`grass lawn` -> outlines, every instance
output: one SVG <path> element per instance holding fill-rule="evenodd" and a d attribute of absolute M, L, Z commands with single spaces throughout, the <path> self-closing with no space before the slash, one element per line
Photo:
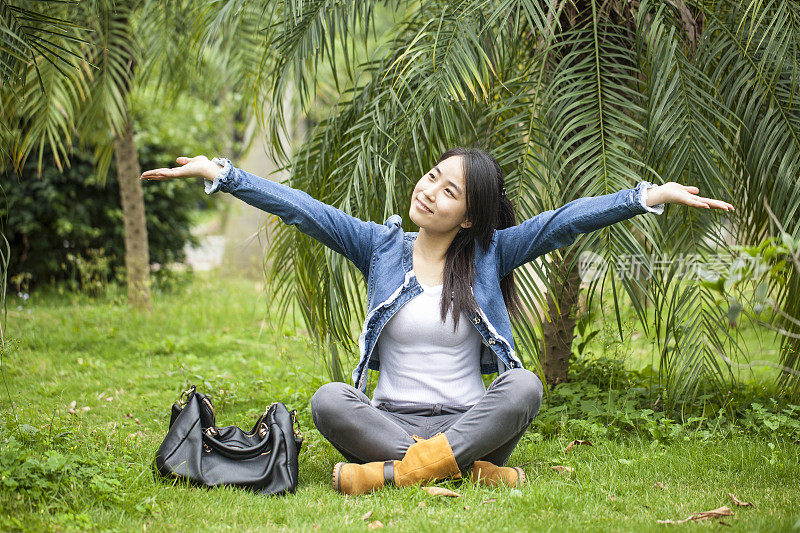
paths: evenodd
<path fill-rule="evenodd" d="M 465 481 L 443 483 L 463 495 L 459 498 L 432 497 L 419 488 L 389 489 L 361 497 L 344 497 L 330 488 L 331 468 L 343 458 L 314 430 L 309 405 L 311 394 L 326 380 L 317 348 L 297 329 L 276 330 L 257 283 L 216 273 L 198 274 L 190 286 L 167 294 L 154 294 L 154 311 L 150 316 L 131 311 L 118 291 L 96 300 L 78 295 L 39 292 L 26 299 L 9 296 L 3 385 L 0 389 L 0 529 L 53 530 L 229 530 L 365 530 L 378 520 L 384 527 L 403 531 L 608 530 L 680 530 L 800 531 L 800 445 L 789 440 L 760 437 L 687 438 L 668 444 L 644 438 L 594 440 L 593 445 L 564 450 L 573 437 L 566 431 L 547 438 L 529 431 L 508 464 L 524 466 L 529 482 L 519 490 L 482 488 Z M 300 482 L 296 495 L 268 497 L 232 489 L 206 490 L 170 485 L 152 476 L 152 458 L 167 429 L 169 407 L 189 382 L 213 396 L 219 424 L 250 426 L 268 403 L 278 400 L 297 410 L 305 440 L 301 453 Z M 726 505 L 734 514 L 723 519 L 672 525 L 659 524 L 659 520 L 678 520 Z M 757 506 L 735 507 L 728 493 Z M 571 466 L 572 473 L 553 471 L 552 466 Z"/>

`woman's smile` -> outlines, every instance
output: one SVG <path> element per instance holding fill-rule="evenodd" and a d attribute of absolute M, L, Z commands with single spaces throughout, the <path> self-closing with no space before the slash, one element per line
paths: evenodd
<path fill-rule="evenodd" d="M 418 209 L 423 212 L 428 213 L 434 213 L 429 209 L 418 199 L 416 199 L 416 204 Z"/>

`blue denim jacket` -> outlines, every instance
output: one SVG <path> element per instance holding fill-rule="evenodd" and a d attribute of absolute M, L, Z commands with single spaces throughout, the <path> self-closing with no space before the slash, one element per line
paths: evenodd
<path fill-rule="evenodd" d="M 379 370 L 379 355 L 375 349 L 378 337 L 385 325 L 402 306 L 424 291 L 413 273 L 412 251 L 417 232 L 404 232 L 401 227 L 401 216 L 391 215 L 384 224 L 363 221 L 289 186 L 256 176 L 233 166 L 229 160 L 213 158 L 223 168 L 213 181 L 205 180 L 205 193 L 227 192 L 253 206 L 278 216 L 286 225 L 296 225 L 298 229 L 345 257 L 359 269 L 367 283 L 367 314 L 358 341 L 360 360 L 352 375 L 353 385 L 365 392 L 367 369 Z M 510 319 L 501 291 L 500 280 L 514 269 L 551 251 L 572 244 L 579 234 L 587 233 L 647 212 L 662 214 L 664 205 L 646 207 L 646 188 L 652 185 L 643 180 L 635 188 L 595 197 L 579 198 L 557 209 L 541 213 L 515 226 L 496 231 L 487 250 L 475 245 L 475 275 L 473 294 L 479 306 L 478 312 L 468 316 L 483 338 L 481 349 L 481 373 L 489 374 L 523 366 L 516 355 Z"/>

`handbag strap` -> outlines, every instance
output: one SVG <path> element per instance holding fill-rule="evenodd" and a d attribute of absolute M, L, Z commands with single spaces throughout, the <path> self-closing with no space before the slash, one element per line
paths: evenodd
<path fill-rule="evenodd" d="M 270 431 L 265 438 L 256 445 L 246 448 L 230 447 L 220 442 L 207 434 L 203 433 L 203 442 L 211 448 L 221 454 L 234 459 L 245 459 L 255 457 L 262 454 L 267 454 L 271 452 L 273 447 L 279 443 L 274 442 L 272 447 L 268 445 L 273 441 L 270 439 L 271 433 Z"/>
<path fill-rule="evenodd" d="M 235 448 L 227 446 L 214 438 L 219 434 L 215 419 L 215 413 L 213 407 L 208 399 L 201 395 L 204 401 L 211 411 L 212 425 L 203 431 L 203 443 L 205 447 L 213 448 L 224 455 L 235 458 L 253 457 L 262 453 L 266 444 L 270 441 L 271 433 L 267 424 L 268 416 L 273 407 L 280 403 L 276 401 L 269 404 L 262 415 L 257 421 L 250 434 L 254 436 L 257 432 L 262 438 L 261 442 L 249 448 Z M 296 441 L 302 442 L 303 438 L 295 409 L 289 413 L 292 421 L 292 431 Z M 189 400 L 196 392 L 196 386 L 192 386 L 181 393 L 178 401 L 182 409 Z M 266 430 L 266 434 L 262 435 L 260 429 Z"/>

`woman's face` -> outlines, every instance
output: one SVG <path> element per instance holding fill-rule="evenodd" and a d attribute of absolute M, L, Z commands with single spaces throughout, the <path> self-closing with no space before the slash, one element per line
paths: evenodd
<path fill-rule="evenodd" d="M 462 156 L 452 156 L 439 163 L 418 181 L 412 195 L 409 216 L 416 225 L 429 231 L 440 233 L 446 233 L 457 231 L 459 227 L 468 228 L 472 223 L 466 220 L 466 192 Z"/>

